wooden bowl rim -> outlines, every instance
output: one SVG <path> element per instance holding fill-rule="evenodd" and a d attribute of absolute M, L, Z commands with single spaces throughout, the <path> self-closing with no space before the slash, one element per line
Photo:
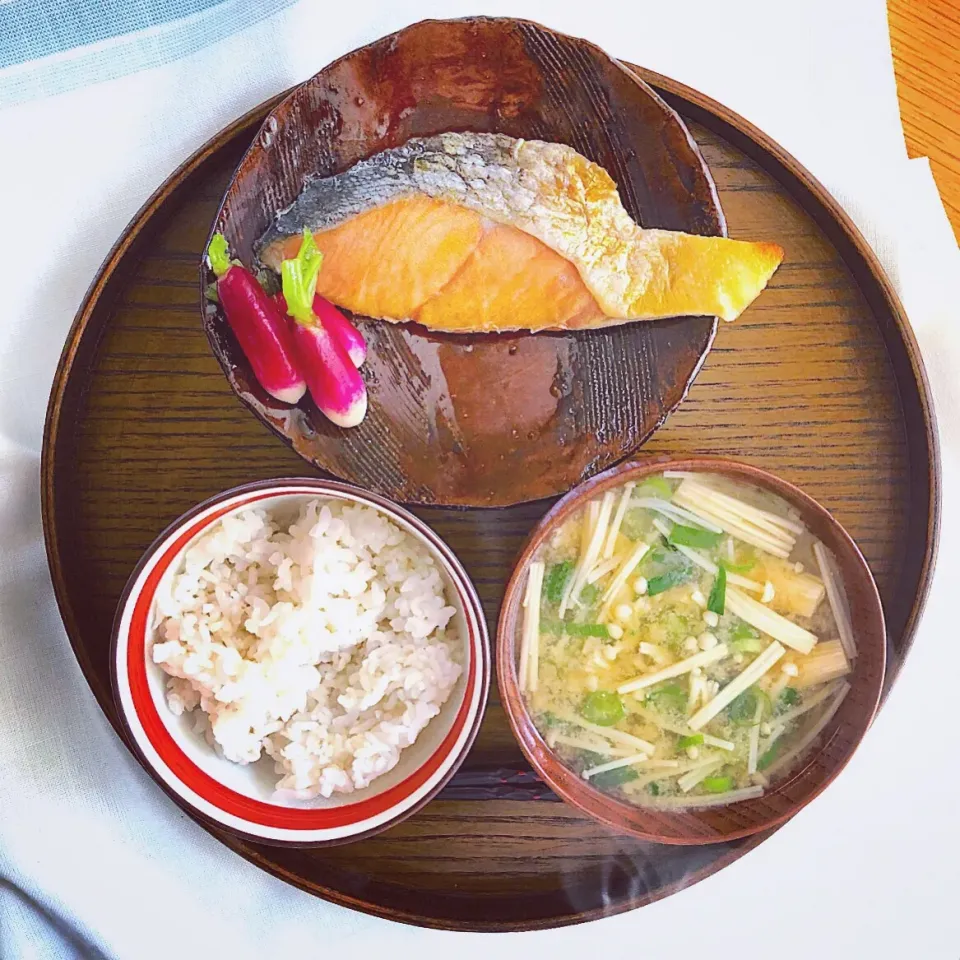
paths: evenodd
<path fill-rule="evenodd" d="M 510 575 L 499 613 L 496 635 L 496 670 L 501 702 L 516 741 L 534 770 L 564 801 L 586 815 L 618 831 L 643 840 L 673 845 L 703 845 L 737 840 L 779 826 L 820 795 L 840 773 L 858 749 L 878 710 L 883 687 L 887 656 L 886 625 L 880 596 L 870 568 L 852 537 L 829 511 L 798 487 L 761 468 L 745 462 L 718 456 L 677 457 L 661 455 L 622 463 L 578 485 L 552 507 L 531 532 Z M 629 480 L 639 480 L 665 470 L 716 473 L 769 490 L 797 508 L 808 527 L 812 516 L 817 526 L 830 532 L 830 551 L 842 550 L 841 566 L 856 571 L 856 594 L 864 599 L 858 620 L 858 635 L 879 648 L 870 655 L 879 658 L 879 668 L 864 683 L 855 717 L 848 722 L 849 746 L 840 760 L 822 759 L 828 769 L 822 780 L 810 788 L 800 799 L 790 801 L 782 813 L 760 817 L 750 825 L 707 836 L 690 832 L 701 811 L 669 811 L 621 801 L 596 789 L 571 772 L 546 743 L 532 719 L 516 682 L 516 639 L 521 590 L 530 561 L 552 532 L 588 500 Z M 660 820 L 675 826 L 675 832 L 641 828 L 627 821 L 646 809 Z M 823 743 L 785 778 L 776 783 L 774 791 L 793 783 L 823 754 Z M 744 810 L 754 807 L 767 796 L 728 805 Z"/>
<path fill-rule="evenodd" d="M 292 848 L 315 848 L 339 846 L 375 836 L 411 817 L 434 799 L 456 773 L 472 749 L 488 706 L 493 660 L 488 629 L 483 607 L 472 580 L 453 550 L 431 526 L 400 505 L 380 495 L 342 481 L 290 476 L 249 482 L 226 489 L 198 503 L 167 525 L 146 549 L 127 580 L 119 600 L 111 631 L 109 654 L 110 684 L 123 740 L 139 763 L 159 787 L 182 809 L 216 829 L 253 843 Z M 168 785 L 144 753 L 132 730 L 120 693 L 117 664 L 122 619 L 138 579 L 165 541 L 211 507 L 244 494 L 259 492 L 283 494 L 285 487 L 313 487 L 319 496 L 346 494 L 382 512 L 399 516 L 413 527 L 419 538 L 441 556 L 448 573 L 457 584 L 465 601 L 465 617 L 476 626 L 478 655 L 477 672 L 478 708 L 469 720 L 466 737 L 446 772 L 419 800 L 370 829 L 336 838 L 307 840 L 267 837 L 245 831 L 206 814 Z"/>

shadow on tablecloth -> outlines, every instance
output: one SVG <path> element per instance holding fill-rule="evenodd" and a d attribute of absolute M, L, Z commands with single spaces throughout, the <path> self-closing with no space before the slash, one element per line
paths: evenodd
<path fill-rule="evenodd" d="M 77 960 L 111 960 L 106 954 L 88 940 L 66 920 L 60 917 L 5 877 L 0 876 L 0 957 L 16 960 L 13 954 L 6 952 L 3 917 L 7 912 L 11 903 L 15 902 L 33 914 L 50 939 L 56 938 L 64 949 L 61 956 L 73 958 Z"/>

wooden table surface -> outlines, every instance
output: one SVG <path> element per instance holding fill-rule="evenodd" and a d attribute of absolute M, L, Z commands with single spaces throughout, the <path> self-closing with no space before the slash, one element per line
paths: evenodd
<path fill-rule="evenodd" d="M 960 238 L 960 0 L 888 0 L 888 11 L 891 41 L 898 88 L 902 121 L 910 156 L 927 156 L 955 232 Z"/>

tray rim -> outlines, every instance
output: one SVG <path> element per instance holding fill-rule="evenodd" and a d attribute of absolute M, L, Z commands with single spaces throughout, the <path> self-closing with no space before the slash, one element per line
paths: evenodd
<path fill-rule="evenodd" d="M 926 368 L 909 318 L 896 290 L 879 258 L 851 217 L 821 182 L 803 165 L 776 141 L 753 124 L 729 108 L 693 88 L 646 68 L 628 64 L 670 103 L 677 98 L 694 107 L 694 113 L 706 114 L 723 126 L 722 136 L 755 160 L 758 154 L 771 158 L 790 182 L 786 183 L 766 166 L 765 170 L 776 178 L 829 236 L 833 232 L 829 227 L 838 227 L 865 263 L 888 307 L 907 354 L 919 398 L 930 471 L 927 488 L 929 507 L 924 560 L 919 573 L 917 593 L 902 631 L 902 655 L 897 663 L 889 663 L 880 705 L 884 704 L 906 658 L 912 648 L 916 631 L 927 603 L 939 549 L 942 506 L 942 465 L 936 412 Z M 827 216 L 826 224 L 796 196 L 796 192 L 806 192 L 819 202 Z"/>
<path fill-rule="evenodd" d="M 879 259 L 852 220 L 824 186 L 782 146 L 737 113 L 691 87 L 643 67 L 621 60 L 622 65 L 651 86 L 671 107 L 722 137 L 756 161 L 785 188 L 835 244 L 837 236 L 861 260 L 875 283 L 907 355 L 919 401 L 928 470 L 926 489 L 928 515 L 924 553 L 914 599 L 902 631 L 902 654 L 898 662 L 891 663 L 881 701 L 882 706 L 910 650 L 929 595 L 938 549 L 942 503 L 942 467 L 932 394 L 917 341 L 901 302 Z M 64 398 L 83 335 L 102 299 L 109 296 L 116 268 L 136 245 L 155 216 L 186 185 L 201 166 L 240 135 L 254 128 L 291 91 L 292 87 L 258 105 L 213 135 L 165 179 L 132 217 L 104 259 L 85 294 L 67 335 L 53 380 L 45 420 L 41 459 L 41 507 L 45 549 L 57 604 L 73 653 L 102 711 L 129 750 L 122 729 L 104 705 L 112 696 L 97 678 L 85 651 L 64 578 L 56 516 L 56 489 L 57 439 L 60 435 Z M 390 920 L 429 928 L 478 932 L 500 932 L 555 928 L 623 913 L 664 898 L 715 874 L 763 842 L 774 830 L 760 833 L 741 841 L 721 857 L 687 877 L 645 895 L 629 897 L 611 907 L 599 907 L 564 916 L 526 921 L 447 920 L 378 905 L 336 890 L 307 885 L 298 876 L 266 860 L 232 835 L 197 821 L 220 841 L 259 868 L 305 891 L 339 905 Z"/>

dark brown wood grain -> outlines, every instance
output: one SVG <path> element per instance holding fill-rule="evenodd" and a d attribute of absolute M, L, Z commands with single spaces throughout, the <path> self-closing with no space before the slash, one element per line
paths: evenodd
<path fill-rule="evenodd" d="M 678 458 L 662 455 L 623 463 L 585 482 L 556 503 L 533 530 L 506 588 L 498 623 L 496 664 L 501 701 L 522 751 L 542 778 L 568 802 L 619 832 L 665 844 L 690 845 L 739 839 L 778 826 L 814 799 L 834 780 L 850 759 L 873 720 L 883 687 L 887 650 L 886 630 L 880 598 L 872 574 L 856 544 L 832 515 L 798 488 L 755 466 L 719 457 Z M 593 787 L 565 763 L 540 735 L 518 686 L 519 626 L 529 566 L 557 530 L 588 502 L 609 491 L 667 470 L 716 473 L 736 481 L 774 493 L 793 507 L 807 528 L 826 546 L 836 560 L 849 605 L 851 620 L 856 625 L 858 654 L 847 696 L 816 747 L 788 776 L 772 783 L 762 797 L 730 805 L 693 810 L 672 810 L 626 802 Z"/>
<path fill-rule="evenodd" d="M 915 344 L 898 302 L 872 255 L 836 205 L 803 169 L 735 115 L 670 81 L 653 77 L 658 89 L 685 115 L 716 180 L 732 236 L 781 242 L 787 260 L 762 298 L 736 324 L 724 326 L 686 402 L 646 446 L 643 452 L 728 455 L 765 467 L 806 490 L 834 513 L 860 545 L 877 578 L 888 622 L 891 676 L 906 656 L 929 580 L 937 527 L 938 466 L 928 394 Z M 108 686 L 110 624 L 123 584 L 144 549 L 167 523 L 201 499 L 239 482 L 306 472 L 303 463 L 239 405 L 209 350 L 197 317 L 196 264 L 223 190 L 267 108 L 223 132 L 161 187 L 107 260 L 68 339 L 50 404 L 43 467 L 44 523 L 51 569 L 64 621 L 79 662 L 108 718 L 117 722 Z M 398 920 L 458 929 L 521 929 L 581 921 L 640 906 L 704 877 L 760 842 L 765 835 L 721 845 L 680 850 L 618 836 L 564 804 L 541 798 L 493 692 L 477 744 L 448 791 L 409 821 L 371 840 L 322 853 L 282 851 L 217 836 L 252 862 L 318 895 Z M 550 504 L 542 502 L 480 512 L 418 507 L 416 511 L 452 544 L 476 583 L 490 623 L 494 623 L 505 583 L 525 536 Z M 501 779 L 526 799 L 486 799 Z"/>
<path fill-rule="evenodd" d="M 690 317 L 583 332 L 493 335 L 436 334 L 416 325 L 358 320 L 370 347 L 364 373 L 370 402 L 362 425 L 346 431 L 331 424 L 306 396 L 295 408 L 275 401 L 259 386 L 220 309 L 211 303 L 205 320 L 211 345 L 234 389 L 249 409 L 311 463 L 338 476 L 404 502 L 475 506 L 500 506 L 556 495 L 635 450 L 682 400 L 716 333 L 714 318 Z M 336 175 L 361 160 L 417 137 L 452 131 L 492 132 L 569 144 L 613 175 L 626 210 L 642 225 L 719 236 L 725 231 L 712 180 L 681 121 L 647 85 L 594 45 L 517 19 L 472 18 L 454 21 L 424 21 L 344 56 L 299 87 L 272 110 L 232 178 L 214 229 L 223 232 L 243 263 L 253 264 L 255 243 L 300 193 L 307 177 Z M 201 288 L 214 278 L 203 269 Z"/>

